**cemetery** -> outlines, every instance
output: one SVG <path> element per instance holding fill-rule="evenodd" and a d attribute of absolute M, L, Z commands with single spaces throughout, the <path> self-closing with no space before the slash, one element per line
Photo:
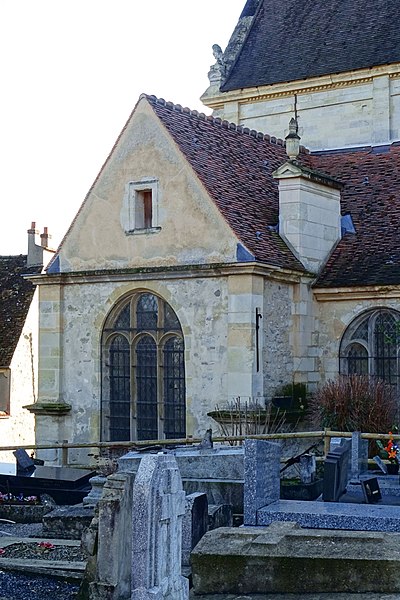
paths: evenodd
<path fill-rule="evenodd" d="M 116 472 L 107 477 L 80 471 L 82 479 L 76 479 L 72 469 L 61 466 L 58 479 L 37 477 L 48 493 L 61 493 L 58 504 L 54 503 L 42 517 L 42 534 L 59 544 L 62 539 L 81 544 L 87 557 L 86 569 L 74 567 L 81 582 L 80 600 L 122 600 L 135 599 L 184 600 L 190 596 L 213 594 L 244 594 L 346 592 L 354 591 L 400 593 L 400 494 L 399 475 L 388 474 L 388 463 L 375 456 L 375 467 L 368 466 L 368 440 L 356 432 L 349 437 L 332 437 L 321 468 L 317 469 L 315 452 L 319 446 L 315 443 L 293 456 L 282 459 L 282 444 L 270 439 L 246 439 L 241 446 L 215 444 L 208 433 L 200 444 L 153 451 L 128 450 L 119 460 Z M 304 490 L 317 481 L 317 497 L 287 500 L 282 494 L 282 478 L 295 466 Z M 31 479 L 23 470 L 44 472 L 47 466 L 28 464 L 27 453 L 16 451 L 18 480 Z M 79 503 L 62 502 L 73 489 L 84 495 Z M 0 568 L 7 567 L 7 559 L 0 557 Z"/>

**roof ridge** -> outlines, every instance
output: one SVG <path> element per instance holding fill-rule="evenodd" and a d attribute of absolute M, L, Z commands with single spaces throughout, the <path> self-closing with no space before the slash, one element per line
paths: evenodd
<path fill-rule="evenodd" d="M 285 140 L 244 126 L 236 124 L 227 120 L 200 112 L 194 109 L 193 110 L 180 104 L 176 104 L 154 95 L 141 94 L 140 99 L 144 98 L 154 104 L 157 104 L 175 112 L 178 112 L 221 127 L 228 130 L 235 131 L 240 134 L 248 135 L 254 138 L 284 147 L 286 145 Z M 300 146 L 300 152 L 307 154 L 309 153 L 308 149 L 303 146 Z"/>

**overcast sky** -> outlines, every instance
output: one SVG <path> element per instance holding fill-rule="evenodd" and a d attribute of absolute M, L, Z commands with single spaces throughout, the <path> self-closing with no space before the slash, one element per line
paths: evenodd
<path fill-rule="evenodd" d="M 58 244 L 78 209 L 121 129 L 142 92 L 153 94 L 168 100 L 208 112 L 198 99 L 208 86 L 207 71 L 214 62 L 211 47 L 216 42 L 224 49 L 246 0 L 146 0 L 0 0 L 0 47 L 1 57 L 0 136 L 2 225 L 0 239 L 0 255 L 26 253 L 27 247 L 26 231 L 34 220 L 39 230 L 48 225 L 54 245 Z"/>

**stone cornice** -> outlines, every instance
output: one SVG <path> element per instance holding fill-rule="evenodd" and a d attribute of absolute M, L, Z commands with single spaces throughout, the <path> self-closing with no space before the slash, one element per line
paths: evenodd
<path fill-rule="evenodd" d="M 64 416 L 70 412 L 72 408 L 70 404 L 61 402 L 51 402 L 39 401 L 32 404 L 23 406 L 23 408 L 27 410 L 35 415 L 46 416 L 56 416 L 60 417 Z"/>
<path fill-rule="evenodd" d="M 386 75 L 393 79 L 400 77 L 400 63 L 396 63 L 391 65 L 384 65 L 367 69 L 329 75 L 303 80 L 299 80 L 258 87 L 248 88 L 207 96 L 207 91 L 201 98 L 203 103 L 214 110 L 219 108 L 223 108 L 226 103 L 233 102 L 239 102 L 239 104 L 245 104 L 269 100 L 276 98 L 310 93 L 333 89 L 343 88 L 372 82 L 374 77 Z"/>
<path fill-rule="evenodd" d="M 271 279 L 293 283 L 299 282 L 302 277 L 307 277 L 307 273 L 302 273 L 259 262 L 244 262 L 242 263 L 222 263 L 207 265 L 192 265 L 184 266 L 180 265 L 175 267 L 122 269 L 87 271 L 36 275 L 26 277 L 36 285 L 56 285 L 91 284 L 117 282 L 155 280 L 188 279 L 210 277 L 216 277 L 236 275 L 260 275 Z M 311 280 L 316 275 L 310 275 Z"/>
<path fill-rule="evenodd" d="M 400 299 L 400 285 L 378 285 L 376 286 L 372 286 L 360 287 L 362 286 L 352 287 L 324 288 L 313 288 L 313 294 L 318 302 L 334 302 L 354 300 L 372 300 L 395 299 Z"/>

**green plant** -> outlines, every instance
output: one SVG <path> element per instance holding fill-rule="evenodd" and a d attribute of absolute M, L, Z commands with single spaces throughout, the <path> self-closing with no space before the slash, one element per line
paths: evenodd
<path fill-rule="evenodd" d="M 358 431 L 376 433 L 381 433 L 392 429 L 396 413 L 396 398 L 392 386 L 377 378 L 373 378 L 367 375 L 352 375 L 348 376 L 340 376 L 334 381 L 330 381 L 319 387 L 309 402 L 311 419 L 316 427 L 327 427 L 340 431 Z"/>
<path fill-rule="evenodd" d="M 275 391 L 275 396 L 285 396 L 292 397 L 293 401 L 292 405 L 293 408 L 305 410 L 308 405 L 307 392 L 307 388 L 305 383 L 289 383 L 281 386 Z"/>

